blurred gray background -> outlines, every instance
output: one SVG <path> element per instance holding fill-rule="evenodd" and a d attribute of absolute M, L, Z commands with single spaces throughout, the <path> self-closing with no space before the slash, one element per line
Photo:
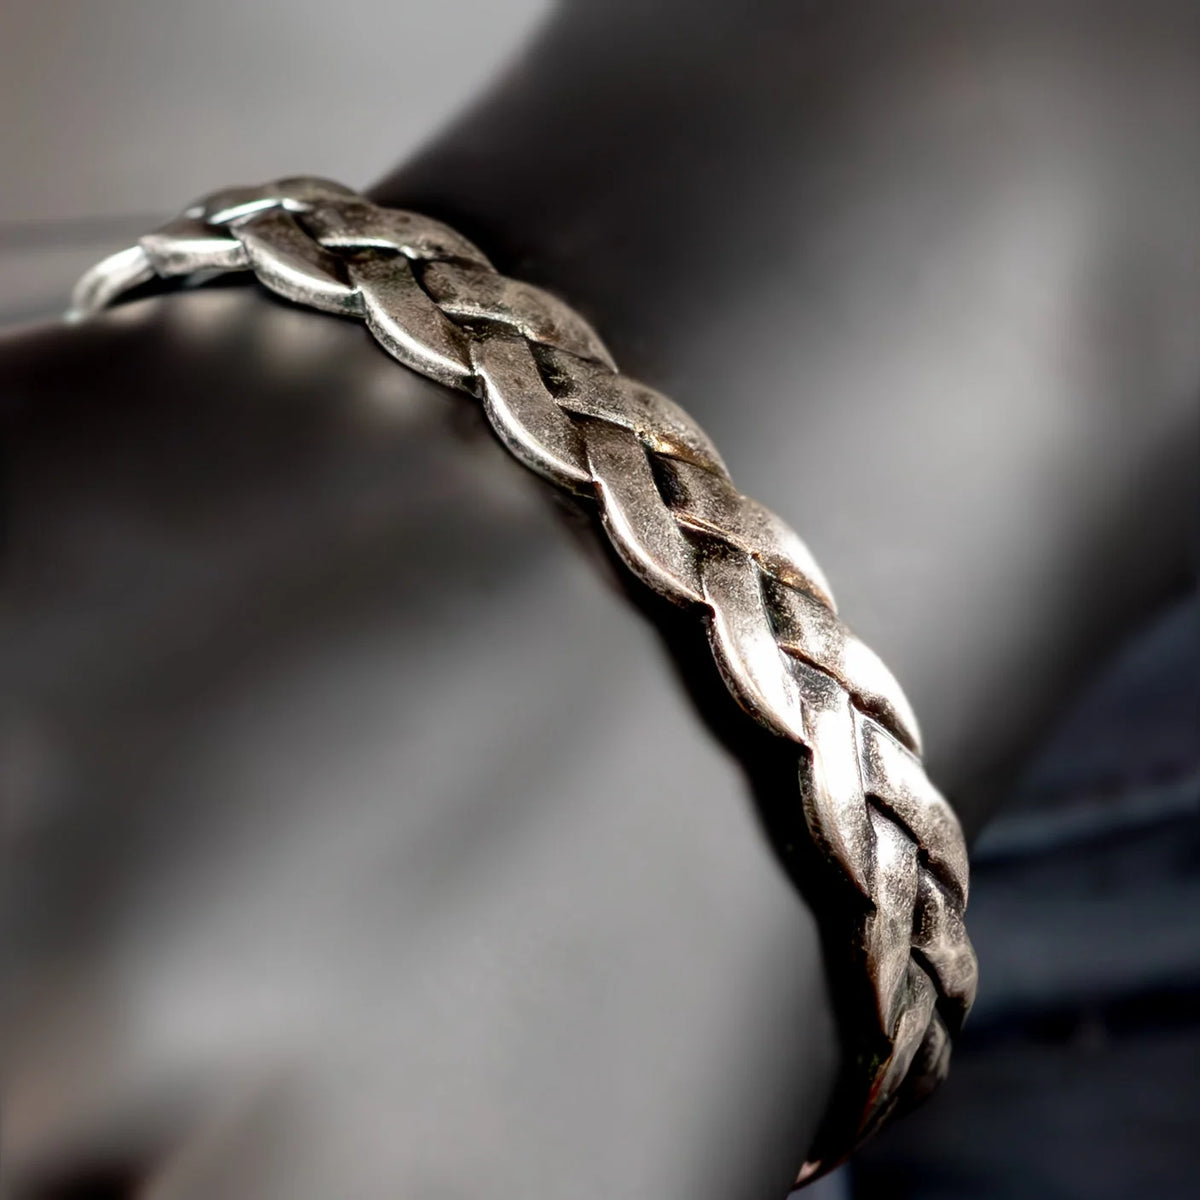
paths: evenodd
<path fill-rule="evenodd" d="M 365 187 L 433 133 L 522 45 L 550 7 L 549 0 L 461 0 L 453 5 L 411 0 L 211 0 L 203 4 L 167 4 L 153 0 L 4 0 L 0 14 L 0 324 L 42 317 L 60 311 L 73 281 L 99 255 L 119 247 L 217 182 L 253 182 L 285 173 L 317 173 Z"/>

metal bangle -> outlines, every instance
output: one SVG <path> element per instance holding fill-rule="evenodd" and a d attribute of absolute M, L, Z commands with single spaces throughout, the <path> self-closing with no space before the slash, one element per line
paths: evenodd
<path fill-rule="evenodd" d="M 477 396 L 501 442 L 524 464 L 562 487 L 595 499 L 607 536 L 630 571 L 656 592 L 703 615 L 714 657 L 730 691 L 746 712 L 799 750 L 798 798 L 814 844 L 846 884 L 836 920 L 860 993 L 841 1013 L 845 1060 L 838 1095 L 797 1178 L 802 1184 L 831 1169 L 893 1112 L 923 1098 L 946 1074 L 950 1045 L 974 998 L 978 966 L 962 923 L 969 879 L 964 838 L 951 808 L 925 776 L 916 719 L 889 669 L 839 621 L 827 582 L 803 543 L 778 517 L 737 490 L 707 434 L 671 400 L 621 374 L 592 327 L 557 297 L 501 275 L 475 246 L 442 223 L 408 212 L 380 207 L 337 183 L 304 177 L 217 192 L 86 273 L 75 289 L 69 320 L 90 316 L 153 278 L 181 278 L 199 272 L 252 271 L 267 288 L 298 304 L 362 320 L 389 355 L 422 374 Z"/>

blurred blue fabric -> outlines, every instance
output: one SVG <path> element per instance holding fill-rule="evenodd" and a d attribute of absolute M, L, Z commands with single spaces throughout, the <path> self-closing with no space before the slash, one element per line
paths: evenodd
<path fill-rule="evenodd" d="M 924 1108 L 888 1130 L 855 1161 L 848 1190 L 854 1197 L 926 1200 L 1003 1197 L 1192 1200 L 1200 1186 L 1200 590 L 1176 604 L 1118 656 L 1034 763 L 1012 803 L 975 846 L 970 922 L 981 963 L 981 991 L 946 1087 Z"/>

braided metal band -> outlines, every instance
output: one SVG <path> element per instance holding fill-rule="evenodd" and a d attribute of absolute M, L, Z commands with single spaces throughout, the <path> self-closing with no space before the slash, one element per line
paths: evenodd
<path fill-rule="evenodd" d="M 673 401 L 619 373 L 604 345 L 581 316 L 541 289 L 503 277 L 474 245 L 443 224 L 412 213 L 379 207 L 340 185 L 310 177 L 215 193 L 85 275 L 75 290 L 70 318 L 92 314 L 151 279 L 250 269 L 266 287 L 297 304 L 362 319 L 386 352 L 417 372 L 478 396 L 498 437 L 521 462 L 564 488 L 595 498 L 608 536 L 630 570 L 656 592 L 703 613 L 717 664 L 733 696 L 761 723 L 798 746 L 804 820 L 819 849 L 848 884 L 839 920 L 865 1003 L 852 1003 L 841 1091 L 798 1178 L 802 1183 L 831 1168 L 895 1108 L 917 1101 L 945 1075 L 950 1045 L 973 999 L 977 966 L 961 919 L 967 896 L 967 858 L 958 820 L 923 772 L 916 720 L 890 671 L 839 621 L 827 583 L 802 542 L 779 518 L 738 491 L 707 435 Z"/>

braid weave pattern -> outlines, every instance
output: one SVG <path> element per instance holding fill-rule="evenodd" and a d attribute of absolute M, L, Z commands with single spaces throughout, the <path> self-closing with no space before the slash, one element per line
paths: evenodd
<path fill-rule="evenodd" d="M 70 318 L 89 316 L 150 279 L 249 270 L 271 291 L 302 305 L 362 320 L 384 349 L 408 368 L 479 397 L 498 437 L 520 462 L 566 489 L 595 498 L 607 535 L 630 571 L 656 592 L 703 613 L 716 662 L 731 693 L 754 718 L 801 750 L 800 792 L 806 824 L 819 849 L 850 886 L 845 925 L 871 1028 L 849 1031 L 841 1094 L 798 1177 L 802 1183 L 831 1168 L 893 1111 L 921 1098 L 946 1074 L 950 1044 L 975 996 L 976 963 L 962 923 L 967 896 L 966 847 L 954 812 L 925 776 L 916 721 L 891 672 L 838 618 L 828 585 L 803 543 L 777 516 L 739 492 L 707 435 L 672 400 L 620 374 L 602 342 L 580 315 L 543 290 L 503 277 L 474 245 L 437 220 L 375 205 L 343 186 L 311 177 L 213 193 L 170 223 L 94 268 L 76 286 Z"/>

